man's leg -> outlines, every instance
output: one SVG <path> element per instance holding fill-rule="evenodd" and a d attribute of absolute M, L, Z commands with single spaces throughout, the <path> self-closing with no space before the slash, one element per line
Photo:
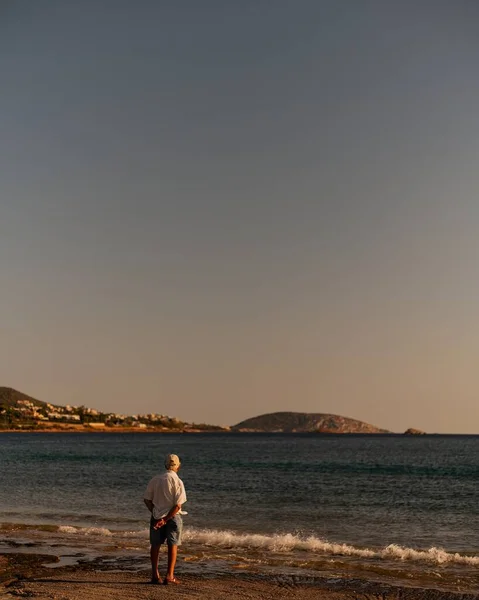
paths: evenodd
<path fill-rule="evenodd" d="M 151 545 L 150 549 L 150 553 L 152 573 L 152 581 L 161 579 L 158 570 L 159 555 L 160 551 L 161 545 Z"/>
<path fill-rule="evenodd" d="M 177 545 L 169 543 L 168 544 L 168 563 L 166 579 L 169 580 L 174 580 L 174 571 L 176 563 L 177 557 Z"/>
<path fill-rule="evenodd" d="M 179 583 L 175 578 L 174 572 L 177 558 L 177 553 L 178 547 L 181 543 L 182 525 L 182 520 L 180 515 L 177 515 L 169 521 L 165 527 L 167 527 L 168 560 L 167 573 L 164 582 L 165 584 L 170 583 Z"/>

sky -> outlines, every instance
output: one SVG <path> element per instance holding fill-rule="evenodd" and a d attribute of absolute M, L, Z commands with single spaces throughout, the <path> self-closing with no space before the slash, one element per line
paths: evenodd
<path fill-rule="evenodd" d="M 399 433 L 412 426 L 430 432 L 479 433 L 479 328 L 477 322 L 479 299 L 479 4 L 466 0 L 241 0 L 82 0 L 2 1 L 0 13 L 0 383 L 51 403 L 93 406 L 103 411 L 168 414 L 190 421 L 230 425 L 259 414 L 278 411 L 324 412 L 353 417 Z"/>

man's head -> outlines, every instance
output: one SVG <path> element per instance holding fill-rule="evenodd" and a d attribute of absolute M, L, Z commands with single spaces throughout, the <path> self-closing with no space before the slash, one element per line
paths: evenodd
<path fill-rule="evenodd" d="M 179 470 L 181 463 L 179 457 L 175 454 L 168 454 L 165 459 L 165 467 L 167 470 L 171 470 L 176 472 Z"/>

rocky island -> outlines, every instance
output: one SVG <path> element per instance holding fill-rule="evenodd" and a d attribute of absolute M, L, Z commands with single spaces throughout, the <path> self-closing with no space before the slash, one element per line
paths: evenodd
<path fill-rule="evenodd" d="M 408 428 L 404 433 L 404 435 L 426 435 L 426 432 L 422 430 L 414 428 Z"/>
<path fill-rule="evenodd" d="M 241 422 L 231 428 L 233 431 L 246 432 L 303 432 L 330 433 L 361 433 L 365 434 L 382 433 L 391 433 L 388 431 L 361 421 L 337 415 L 320 413 L 284 412 L 277 412 L 258 416 Z"/>

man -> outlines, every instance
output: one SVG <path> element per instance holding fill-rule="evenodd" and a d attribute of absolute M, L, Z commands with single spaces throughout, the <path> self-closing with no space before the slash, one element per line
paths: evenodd
<path fill-rule="evenodd" d="M 181 465 L 179 457 L 173 453 L 166 456 L 165 463 L 166 472 L 153 477 L 147 487 L 144 498 L 144 502 L 151 514 L 150 527 L 150 553 L 152 572 L 151 584 L 160 584 L 160 575 L 158 569 L 159 554 L 161 545 L 166 541 L 168 546 L 168 560 L 167 573 L 162 584 L 179 583 L 174 574 L 177 556 L 177 548 L 181 543 L 182 528 L 183 524 L 181 514 L 186 514 L 181 508 L 183 503 L 187 501 L 184 485 L 177 474 Z"/>

